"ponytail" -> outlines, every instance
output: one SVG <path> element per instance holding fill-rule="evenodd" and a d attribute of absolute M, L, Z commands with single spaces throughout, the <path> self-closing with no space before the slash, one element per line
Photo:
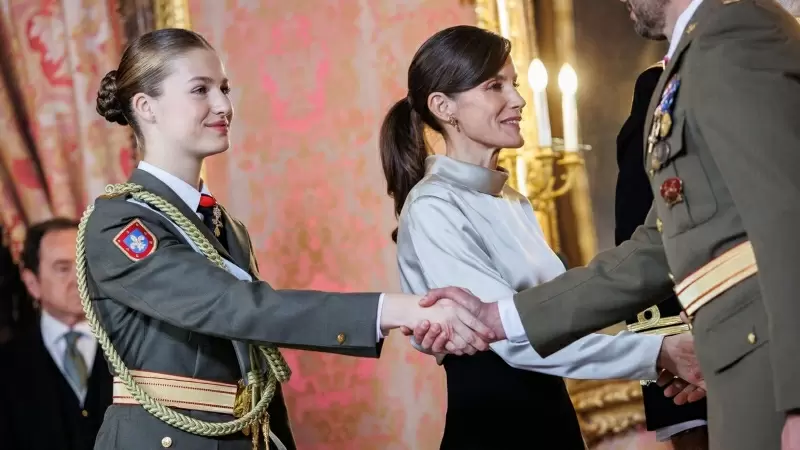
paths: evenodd
<path fill-rule="evenodd" d="M 412 188 L 425 176 L 425 160 L 429 154 L 425 140 L 423 119 L 413 108 L 411 102 L 407 97 L 396 103 L 389 111 L 384 119 L 380 132 L 379 143 L 381 157 L 384 174 L 387 181 L 387 192 L 394 200 L 395 215 L 399 217 L 407 197 Z M 398 229 L 392 231 L 392 239 L 396 244 Z"/>

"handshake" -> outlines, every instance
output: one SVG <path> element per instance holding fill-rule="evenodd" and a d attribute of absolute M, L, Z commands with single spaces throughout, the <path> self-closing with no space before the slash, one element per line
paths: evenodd
<path fill-rule="evenodd" d="M 436 353 L 446 353 L 458 355 L 469 354 L 489 349 L 489 344 L 506 338 L 496 304 L 483 302 L 467 290 L 453 287 L 432 290 L 420 300 L 418 296 L 387 294 L 384 298 L 383 311 L 381 315 L 381 327 L 384 331 L 395 328 L 401 328 L 406 335 L 414 334 L 418 343 L 426 350 Z"/>
<path fill-rule="evenodd" d="M 454 287 L 433 289 L 421 299 L 417 296 L 386 294 L 381 317 L 381 328 L 384 332 L 399 327 L 406 336 L 413 336 L 420 348 L 431 353 L 462 355 L 488 350 L 490 343 L 507 339 L 496 303 L 485 303 L 467 290 Z M 678 404 L 697 401 L 705 397 L 705 383 L 696 358 L 692 335 L 680 334 L 664 338 L 657 360 L 657 367 L 660 373 L 657 384 L 664 388 L 664 393 Z"/>

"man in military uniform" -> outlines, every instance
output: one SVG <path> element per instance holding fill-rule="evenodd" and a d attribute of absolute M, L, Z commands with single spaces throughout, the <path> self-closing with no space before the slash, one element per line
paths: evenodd
<path fill-rule="evenodd" d="M 637 227 L 643 224 L 654 199 L 647 173 L 643 170 L 645 149 L 643 145 L 644 131 L 650 100 L 665 66 L 662 60 L 643 71 L 636 80 L 630 114 L 617 136 L 617 154 L 618 174 L 615 199 L 615 242 L 617 246 L 630 238 Z M 671 398 L 665 397 L 663 388 L 650 381 L 642 381 L 642 387 L 647 429 L 656 432 L 656 438 L 660 441 L 670 440 L 675 450 L 704 450 L 708 448 L 706 400 L 676 406 Z M 676 296 L 671 297 L 627 320 L 629 331 L 642 333 L 668 335 L 689 332 L 689 326 L 681 321 L 679 315 L 681 308 Z"/>
<path fill-rule="evenodd" d="M 707 387 L 710 445 L 711 450 L 800 449 L 800 375 L 799 278 L 796 268 L 800 242 L 795 236 L 800 217 L 800 176 L 800 138 L 796 117 L 800 104 L 800 32 L 797 21 L 773 0 L 627 0 L 636 26 L 656 36 L 671 36 L 668 60 L 650 105 L 646 127 L 645 167 L 656 199 L 643 225 L 622 245 L 597 255 L 587 267 L 573 269 L 552 281 L 493 303 L 481 304 L 467 292 L 452 287 L 434 292 L 422 302 L 429 305 L 439 296 L 447 296 L 468 305 L 501 336 L 513 341 L 528 341 L 545 357 L 591 332 L 611 325 L 676 294 L 692 326 L 696 349 Z M 683 378 L 699 382 L 694 374 L 682 373 Z"/>

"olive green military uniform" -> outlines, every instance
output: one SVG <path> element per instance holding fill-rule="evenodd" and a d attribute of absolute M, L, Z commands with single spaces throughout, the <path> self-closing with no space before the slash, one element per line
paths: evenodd
<path fill-rule="evenodd" d="M 547 356 L 588 333 L 609 326 L 669 297 L 674 286 L 725 252 L 750 240 L 759 272 L 729 288 L 697 311 L 692 324 L 697 354 L 707 382 L 710 447 L 714 450 L 778 450 L 786 413 L 800 407 L 800 274 L 797 270 L 800 244 L 796 229 L 800 221 L 800 28 L 795 19 L 772 0 L 704 0 L 687 26 L 653 96 L 646 133 L 645 169 L 650 177 L 655 199 L 645 224 L 628 241 L 597 256 L 587 267 L 572 270 L 551 282 L 518 294 L 514 300 L 529 340 L 540 354 Z"/>
<path fill-rule="evenodd" d="M 228 251 L 223 247 L 213 233 L 172 189 L 150 173 L 137 169 L 132 176 L 131 181 L 160 196 L 176 207 L 200 230 L 222 256 L 248 272 L 256 281 L 241 281 L 194 250 L 174 224 L 156 211 L 136 203 L 126 196 L 98 200 L 86 227 L 86 249 L 89 283 L 95 308 L 102 324 L 128 368 L 236 385 L 251 368 L 247 343 L 268 343 L 280 346 L 359 356 L 378 357 L 381 348 L 376 327 L 379 294 L 339 294 L 308 291 L 276 290 L 257 279 L 257 269 L 250 238 L 244 226 L 226 213 L 222 216 Z M 108 409 L 96 442 L 97 450 L 139 450 L 161 448 L 201 450 L 205 449 L 251 450 L 251 439 L 240 432 L 217 438 L 199 436 L 179 430 L 154 417 L 138 405 L 113 405 Z M 271 430 L 288 449 L 296 449 L 283 398 L 279 388 L 269 408 Z M 192 418 L 213 422 L 232 421 L 232 416 L 214 412 L 181 410 Z M 134 236 L 140 245 L 135 246 L 124 236 Z"/>

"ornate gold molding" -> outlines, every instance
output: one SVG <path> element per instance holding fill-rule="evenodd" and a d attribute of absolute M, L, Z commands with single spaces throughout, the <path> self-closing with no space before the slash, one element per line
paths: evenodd
<path fill-rule="evenodd" d="M 642 401 L 642 390 L 639 382 L 621 381 L 570 380 L 569 389 L 585 441 L 590 446 L 605 438 L 622 433 L 640 424 L 644 423 L 645 419 Z"/>
<path fill-rule="evenodd" d="M 176 28 L 191 29 L 191 24 L 188 4 L 188 0 L 154 0 L 155 29 L 170 28 Z"/>

